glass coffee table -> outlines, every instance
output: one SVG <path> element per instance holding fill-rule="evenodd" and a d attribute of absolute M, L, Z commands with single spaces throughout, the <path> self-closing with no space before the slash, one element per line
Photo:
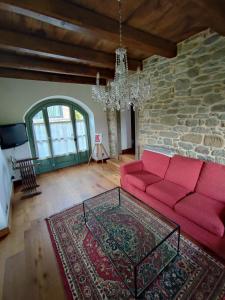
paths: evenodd
<path fill-rule="evenodd" d="M 179 252 L 180 234 L 180 226 L 168 219 L 164 217 L 149 207 L 141 205 L 139 200 L 118 187 L 86 200 L 83 203 L 83 210 L 85 223 L 88 228 L 101 247 L 103 252 L 110 260 L 121 279 L 134 297 L 138 297 L 165 268 L 176 256 Z M 145 210 L 144 217 L 139 217 L 140 210 Z M 134 200 L 136 203 L 135 207 L 133 204 Z"/>

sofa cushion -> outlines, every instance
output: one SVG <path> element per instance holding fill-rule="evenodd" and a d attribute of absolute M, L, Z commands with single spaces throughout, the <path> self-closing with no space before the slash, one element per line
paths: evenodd
<path fill-rule="evenodd" d="M 196 159 L 185 157 L 179 155 L 175 155 L 175 156 L 171 158 L 169 166 L 165 176 L 165 179 L 175 183 L 186 188 L 187 189 L 191 191 L 194 191 L 197 182 L 203 163 L 202 161 Z"/>
<path fill-rule="evenodd" d="M 149 186 L 146 189 L 146 193 L 150 195 L 164 203 L 173 208 L 176 203 L 181 199 L 185 197 L 186 195 L 190 193 L 190 191 L 183 187 L 172 182 L 165 180 L 163 180 L 159 182 Z"/>
<path fill-rule="evenodd" d="M 215 199 L 220 201 L 225 202 L 225 166 L 215 163 L 210 162 L 204 164 L 203 168 L 201 173 L 197 184 L 196 189 L 197 192 Z"/>
<path fill-rule="evenodd" d="M 217 235 L 222 237 L 224 234 L 224 225 L 223 220 L 225 213 L 225 205 L 220 202 L 205 196 L 197 193 L 193 193 L 183 199 L 175 205 L 175 211 L 186 218 L 205 229 Z"/>
<path fill-rule="evenodd" d="M 143 165 L 143 169 L 151 173 L 161 177 L 164 178 L 165 174 L 169 164 L 170 159 L 171 158 L 167 156 L 162 154 L 156 153 L 146 150 L 144 150 L 142 157 Z"/>
<path fill-rule="evenodd" d="M 125 175 L 125 180 L 130 184 L 134 186 L 143 191 L 145 191 L 147 186 L 154 183 L 159 181 L 162 180 L 160 177 L 150 173 L 146 171 L 138 171 L 136 172 L 135 172 Z"/>

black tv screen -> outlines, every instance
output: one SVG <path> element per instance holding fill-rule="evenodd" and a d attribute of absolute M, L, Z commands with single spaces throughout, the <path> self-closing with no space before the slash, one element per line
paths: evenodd
<path fill-rule="evenodd" d="M 25 143 L 28 141 L 25 123 L 16 123 L 18 124 L 0 125 L 0 145 L 2 149 L 7 149 L 16 147 Z"/>

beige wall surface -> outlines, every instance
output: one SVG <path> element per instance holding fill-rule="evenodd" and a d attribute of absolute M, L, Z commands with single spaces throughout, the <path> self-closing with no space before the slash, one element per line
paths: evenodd
<path fill-rule="evenodd" d="M 95 132 L 99 133 L 103 133 L 103 142 L 108 152 L 108 129 L 106 115 L 102 107 L 91 99 L 91 85 L 85 85 L 66 83 L 60 83 L 26 80 L 16 79 L 0 78 L 0 124 L 14 123 L 23 121 L 25 113 L 36 103 L 42 99 L 50 97 L 55 97 L 64 96 L 68 99 L 72 100 L 81 105 L 89 113 L 92 139 L 93 142 Z"/>

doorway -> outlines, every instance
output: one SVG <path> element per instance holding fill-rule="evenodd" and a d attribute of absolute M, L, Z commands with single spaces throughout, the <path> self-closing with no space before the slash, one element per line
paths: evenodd
<path fill-rule="evenodd" d="M 135 135 L 136 130 L 135 127 L 135 112 L 133 108 L 133 105 L 130 110 L 131 116 L 131 154 L 135 154 L 135 148 L 136 144 Z"/>
<path fill-rule="evenodd" d="M 71 101 L 58 99 L 51 99 L 38 104 L 27 114 L 25 118 L 32 155 L 34 157 L 38 157 L 36 169 L 36 173 L 42 173 L 65 167 L 82 163 L 88 161 L 90 150 L 90 134 L 88 113 L 79 106 Z"/>
<path fill-rule="evenodd" d="M 120 123 L 121 129 L 120 127 L 121 135 L 121 153 L 124 154 L 135 154 L 135 147 L 136 143 L 135 138 L 135 131 L 136 133 L 135 126 L 135 110 L 134 112 L 132 105 L 129 110 L 125 110 L 120 112 Z"/>

